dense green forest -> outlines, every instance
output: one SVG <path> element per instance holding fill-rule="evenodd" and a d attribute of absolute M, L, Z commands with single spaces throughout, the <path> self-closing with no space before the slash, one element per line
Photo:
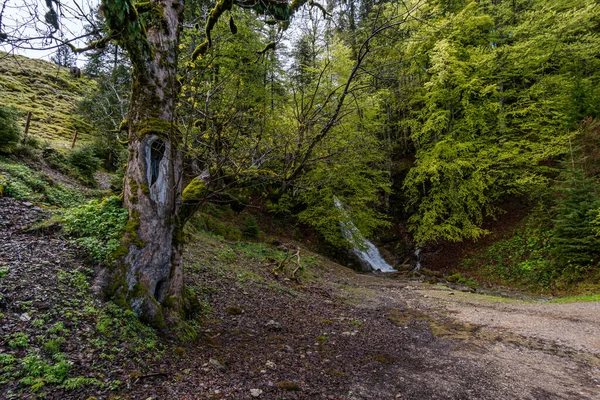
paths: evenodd
<path fill-rule="evenodd" d="M 180 90 L 176 113 L 183 157 L 184 181 L 202 175 L 209 189 L 196 201 L 222 204 L 241 209 L 260 198 L 260 207 L 274 218 L 292 218 L 311 227 L 333 248 L 352 246 L 339 230 L 339 221 L 349 218 L 367 238 L 394 235 L 399 226 L 411 233 L 396 248 L 399 258 L 411 253 L 410 247 L 481 239 L 490 233 L 485 222 L 506 218 L 506 205 L 517 201 L 524 212 L 521 224 L 493 246 L 512 246 L 519 256 L 511 261 L 493 259 L 497 248 L 484 249 L 461 266 L 533 288 L 550 289 L 558 281 L 596 280 L 600 252 L 597 177 L 598 115 L 600 111 L 598 5 L 592 0 L 557 1 L 439 1 L 399 2 L 331 2 L 319 7 L 307 7 L 294 16 L 293 28 L 261 16 L 265 10 L 233 8 L 211 28 L 211 49 L 198 56 L 195 52 L 206 34 L 201 30 L 184 30 L 178 43 Z M 84 73 L 95 82 L 77 108 L 87 122 L 83 130 L 93 138 L 77 162 L 89 182 L 96 167 L 113 173 L 116 191 L 128 156 L 124 145 L 132 66 L 126 51 L 109 42 L 87 52 Z M 185 10 L 184 20 L 198 25 L 213 5 L 194 1 Z M 7 135 L 3 149 L 7 153 L 17 142 L 11 129 L 3 128 Z M 54 61 L 70 64 L 68 47 L 64 45 Z M 3 108 L 2 121 L 10 121 L 11 109 Z M 345 205 L 345 211 L 334 206 L 336 196 Z M 95 22 L 108 29 L 100 13 Z"/>

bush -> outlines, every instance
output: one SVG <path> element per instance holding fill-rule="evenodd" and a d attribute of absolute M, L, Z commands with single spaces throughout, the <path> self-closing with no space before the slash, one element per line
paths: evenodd
<path fill-rule="evenodd" d="M 244 219 L 243 223 L 242 231 L 244 235 L 245 236 L 251 238 L 257 238 L 259 233 L 259 227 L 256 220 L 253 216 L 249 216 Z"/>
<path fill-rule="evenodd" d="M 111 254 L 119 248 L 121 239 L 128 219 L 128 214 L 127 210 L 121 207 L 120 200 L 117 196 L 112 196 L 102 200 L 93 200 L 78 207 L 69 209 L 62 214 L 63 230 L 68 234 L 75 238 L 75 242 L 83 248 L 94 261 L 99 262 L 109 262 Z"/>
<path fill-rule="evenodd" d="M 95 155 L 94 145 L 84 145 L 71 151 L 67 157 L 68 163 L 75 168 L 80 173 L 84 180 L 93 181 L 93 175 L 100 166 L 102 161 Z"/>
<path fill-rule="evenodd" d="M 12 108 L 0 106 L 0 153 L 10 153 L 18 145 L 21 135 L 21 129 L 17 123 L 17 119 L 20 114 Z"/>

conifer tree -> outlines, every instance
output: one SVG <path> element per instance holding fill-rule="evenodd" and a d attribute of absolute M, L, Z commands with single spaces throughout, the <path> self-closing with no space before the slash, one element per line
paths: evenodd
<path fill-rule="evenodd" d="M 597 234 L 594 223 L 600 207 L 600 200 L 594 180 L 585 176 L 582 169 L 578 167 L 568 170 L 568 176 L 561 184 L 562 199 L 557 202 L 558 213 L 555 219 L 555 224 L 552 241 L 554 260 L 557 269 L 557 273 L 566 272 L 575 278 L 585 270 L 596 266 L 600 260 L 600 238 Z"/>

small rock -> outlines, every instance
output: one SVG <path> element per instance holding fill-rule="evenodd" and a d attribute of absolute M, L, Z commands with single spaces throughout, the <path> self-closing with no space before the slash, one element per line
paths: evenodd
<path fill-rule="evenodd" d="M 301 389 L 299 385 L 295 382 L 289 381 L 281 381 L 276 383 L 276 386 L 280 389 L 286 390 L 289 391 L 300 391 Z"/>
<path fill-rule="evenodd" d="M 275 331 L 279 331 L 282 329 L 280 324 L 274 320 L 270 320 L 264 325 L 269 329 Z"/>
<path fill-rule="evenodd" d="M 285 351 L 291 353 L 295 350 L 290 346 L 288 345 L 285 345 L 284 348 Z"/>
<path fill-rule="evenodd" d="M 229 315 L 233 316 L 240 315 L 244 312 L 243 309 L 237 306 L 231 306 L 226 309 L 226 313 Z"/>
<path fill-rule="evenodd" d="M 210 360 L 209 358 L 209 364 L 215 368 L 215 369 L 223 371 L 227 369 L 225 365 L 216 359 L 211 358 Z"/>
<path fill-rule="evenodd" d="M 252 397 L 258 397 L 264 392 L 260 389 L 250 389 L 250 393 Z"/>
<path fill-rule="evenodd" d="M 32 207 L 33 205 L 33 203 L 29 202 L 23 202 L 23 205 L 27 207 Z"/>
<path fill-rule="evenodd" d="M 276 368 L 276 364 L 273 362 L 269 360 L 265 364 L 268 369 L 274 369 Z"/>
<path fill-rule="evenodd" d="M 31 318 L 27 313 L 23 313 L 25 314 L 22 314 L 19 318 L 21 321 L 26 322 L 30 321 L 31 319 Z"/>

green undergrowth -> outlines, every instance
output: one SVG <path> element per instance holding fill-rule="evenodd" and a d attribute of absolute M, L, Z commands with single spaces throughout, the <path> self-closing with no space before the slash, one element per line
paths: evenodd
<path fill-rule="evenodd" d="M 108 263 L 112 254 L 119 248 L 128 218 L 128 211 L 122 207 L 120 199 L 115 195 L 101 200 L 94 199 L 75 207 L 63 210 L 61 214 L 57 217 L 62 224 L 63 231 L 72 237 L 74 242 L 82 248 L 94 261 Z"/>
<path fill-rule="evenodd" d="M 95 85 L 93 81 L 84 78 L 76 79 L 70 76 L 68 69 L 46 61 L 30 59 L 26 57 L 0 52 L 0 97 L 4 106 L 13 107 L 21 112 L 20 125 L 24 125 L 26 112 L 32 112 L 29 134 L 43 140 L 48 140 L 61 147 L 67 147 L 70 143 L 76 130 L 79 135 L 79 139 L 84 139 L 92 132 L 92 128 L 76 111 L 76 104 L 87 92 L 94 89 Z"/>
<path fill-rule="evenodd" d="M 286 292 L 295 296 L 299 294 L 296 290 L 306 283 L 318 279 L 318 274 L 323 268 L 323 261 L 320 256 L 304 250 L 300 250 L 300 267 L 297 262 L 296 247 L 290 245 L 290 251 L 262 242 L 254 242 L 242 240 L 236 241 L 228 240 L 211 232 L 199 229 L 193 224 L 187 228 L 187 239 L 185 247 L 186 259 L 186 266 L 192 279 L 207 272 L 219 279 L 229 279 L 233 280 L 242 287 L 251 284 L 258 284 L 278 292 Z M 192 291 L 207 299 L 206 287 L 192 287 Z"/>
<path fill-rule="evenodd" d="M 593 295 L 585 295 L 569 296 L 550 300 L 549 302 L 554 303 L 563 303 L 586 302 L 600 302 L 600 294 L 597 294 Z"/>
<path fill-rule="evenodd" d="M 31 301 L 16 301 L 13 306 L 31 317 L 29 321 L 21 322 L 19 330 L 0 338 L 0 342 L 6 344 L 0 356 L 0 387 L 4 386 L 0 396 L 7 399 L 28 398 L 41 398 L 54 395 L 59 391 L 81 390 L 107 393 L 122 387 L 122 381 L 116 378 L 114 372 L 117 368 L 126 372 L 131 365 L 152 365 L 164 357 L 167 347 L 154 330 L 140 322 L 132 311 L 125 310 L 110 302 L 104 303 L 94 298 L 90 292 L 90 281 L 94 271 L 83 268 L 65 270 L 58 268 L 56 272 L 56 281 L 50 298 L 33 297 Z"/>
<path fill-rule="evenodd" d="M 68 207 L 83 203 L 85 196 L 81 192 L 56 181 L 44 173 L 34 170 L 27 166 L 5 158 L 0 158 L 0 194 L 18 199 L 42 203 L 53 206 L 64 207 Z"/>
<path fill-rule="evenodd" d="M 598 270 L 576 271 L 559 263 L 554 259 L 552 222 L 546 217 L 540 217 L 533 214 L 520 223 L 513 231 L 506 234 L 504 238 L 495 242 L 463 260 L 458 268 L 459 272 L 450 276 L 461 281 L 478 281 L 493 285 L 507 286 L 534 293 L 559 295 L 584 294 L 597 293 L 600 288 L 600 274 Z"/>

